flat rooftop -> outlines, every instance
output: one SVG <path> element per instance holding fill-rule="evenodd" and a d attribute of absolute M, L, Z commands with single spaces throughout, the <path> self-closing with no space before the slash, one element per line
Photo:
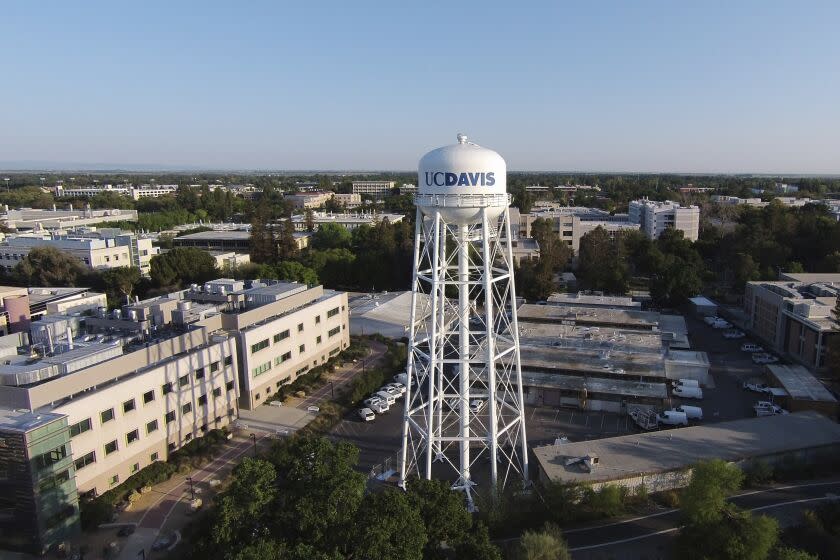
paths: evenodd
<path fill-rule="evenodd" d="M 212 231 L 205 231 L 184 235 L 179 235 L 176 239 L 185 240 L 224 240 L 247 241 L 250 239 L 251 231 L 229 230 L 214 230 Z"/>
<path fill-rule="evenodd" d="M 840 273 L 797 273 L 785 272 L 780 275 L 780 280 L 785 280 L 806 283 L 806 284 L 817 283 L 840 283 Z"/>
<path fill-rule="evenodd" d="M 564 390 L 579 393 L 584 389 L 591 393 L 662 399 L 667 399 L 667 387 L 665 383 L 659 383 L 641 382 L 629 379 L 604 379 L 571 375 L 537 372 L 528 370 L 523 367 L 522 377 L 524 386 Z"/>
<path fill-rule="evenodd" d="M 768 369 L 782 385 L 791 397 L 795 399 L 828 402 L 837 402 L 837 400 L 825 386 L 804 367 L 799 365 L 767 365 Z"/>
<path fill-rule="evenodd" d="M 540 467 L 551 480 L 568 482 L 591 483 L 623 479 L 644 474 L 660 473 L 684 469 L 701 460 L 715 458 L 731 461 L 780 453 L 840 444 L 840 424 L 814 412 L 809 411 L 783 415 L 778 415 L 623 436 L 558 445 L 536 447 L 532 450 Z M 592 473 L 585 472 L 578 465 L 565 466 L 566 459 L 592 455 L 599 456 L 599 464 Z"/>
<path fill-rule="evenodd" d="M 523 304 L 518 309 L 518 317 L 520 321 L 551 322 L 559 323 L 566 322 L 573 324 L 586 325 L 609 326 L 649 330 L 659 325 L 660 313 L 652 312 L 581 306 Z"/>
<path fill-rule="evenodd" d="M 641 308 L 641 302 L 634 302 L 631 297 L 617 296 L 608 296 L 579 292 L 575 293 L 555 293 L 550 295 L 547 301 L 551 303 L 558 303 L 571 306 L 585 306 L 600 307 L 623 308 Z"/>
<path fill-rule="evenodd" d="M 45 425 L 65 417 L 65 415 L 61 414 L 42 412 L 16 411 L 17 410 L 0 409 L 0 431 L 22 433 L 26 433 Z"/>

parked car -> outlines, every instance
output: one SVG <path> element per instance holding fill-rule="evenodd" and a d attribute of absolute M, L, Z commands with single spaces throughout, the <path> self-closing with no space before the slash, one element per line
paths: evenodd
<path fill-rule="evenodd" d="M 700 386 L 698 381 L 693 379 L 679 379 L 672 382 L 673 388 L 682 387 L 695 387 L 699 388 Z"/>
<path fill-rule="evenodd" d="M 779 414 L 784 415 L 789 414 L 789 412 L 781 407 L 769 401 L 759 401 L 753 406 L 756 416 L 762 417 L 765 416 L 770 416 Z"/>
<path fill-rule="evenodd" d="M 688 426 L 688 419 L 686 413 L 673 410 L 667 410 L 669 411 L 664 411 L 657 416 L 657 420 L 658 424 Z"/>
<path fill-rule="evenodd" d="M 168 548 L 173 545 L 174 539 L 172 536 L 159 536 L 154 542 L 152 546 L 152 550 L 157 551 L 163 550 Z"/>
<path fill-rule="evenodd" d="M 470 402 L 469 406 L 471 414 L 478 414 L 484 410 L 487 405 L 487 401 L 482 399 L 475 399 Z"/>
<path fill-rule="evenodd" d="M 703 413 L 702 408 L 696 406 L 684 405 L 680 405 L 675 408 L 674 411 L 685 413 L 689 420 L 703 420 Z"/>
<path fill-rule="evenodd" d="M 385 391 L 381 390 L 374 394 L 389 405 L 393 405 L 396 401 L 396 397 L 392 393 Z"/>
<path fill-rule="evenodd" d="M 767 393 L 767 394 L 771 393 L 771 388 L 765 384 L 761 383 L 753 383 L 744 382 L 742 385 L 743 389 L 761 393 Z"/>
<path fill-rule="evenodd" d="M 117 536 L 121 537 L 125 537 L 129 536 L 135 532 L 136 528 L 134 525 L 126 525 L 118 529 Z"/>
<path fill-rule="evenodd" d="M 376 404 L 383 402 L 381 398 L 376 396 L 374 396 L 364 400 L 363 403 L 366 407 L 372 408 L 373 405 Z"/>
<path fill-rule="evenodd" d="M 679 386 L 673 389 L 673 394 L 682 398 L 701 399 L 703 398 L 703 394 L 702 390 L 698 387 Z"/>
<path fill-rule="evenodd" d="M 724 338 L 731 339 L 738 339 L 746 337 L 745 333 L 739 330 L 728 330 L 723 333 Z"/>
<path fill-rule="evenodd" d="M 764 351 L 763 347 L 753 343 L 744 343 L 741 347 L 741 351 L 751 353 L 762 352 Z"/>
<path fill-rule="evenodd" d="M 379 400 L 373 404 L 369 407 L 377 414 L 382 414 L 389 411 L 390 407 L 386 401 Z"/>
<path fill-rule="evenodd" d="M 390 394 L 396 398 L 398 398 L 402 396 L 400 392 L 396 389 L 390 385 L 386 385 L 382 387 L 379 390 Z"/>
<path fill-rule="evenodd" d="M 720 319 L 716 316 L 708 316 L 703 319 L 706 324 L 710 326 Z"/>
<path fill-rule="evenodd" d="M 407 386 L 408 382 L 408 376 L 406 372 L 401 372 L 403 373 L 398 374 L 393 377 L 394 382 L 402 384 L 403 386 Z M 415 378 L 413 376 L 411 379 L 411 387 L 415 387 L 417 383 Z"/>
<path fill-rule="evenodd" d="M 386 384 L 386 387 L 388 387 L 392 388 L 398 392 L 400 396 L 405 394 L 406 392 L 406 388 L 403 384 L 394 382 L 396 383 L 390 383 Z"/>
<path fill-rule="evenodd" d="M 780 360 L 775 356 L 768 353 L 756 353 L 751 356 L 753 362 L 757 364 L 770 364 L 778 362 Z"/>
<path fill-rule="evenodd" d="M 366 422 L 371 421 L 375 419 L 375 415 L 372 409 L 366 407 L 359 410 L 359 415 L 362 420 Z"/>
<path fill-rule="evenodd" d="M 723 319 L 718 319 L 718 320 L 714 322 L 711 326 L 715 329 L 731 329 L 732 325 L 727 321 Z"/>

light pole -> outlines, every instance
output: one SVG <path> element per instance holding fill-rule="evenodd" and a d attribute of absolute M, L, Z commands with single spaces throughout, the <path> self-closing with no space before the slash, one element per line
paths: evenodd
<path fill-rule="evenodd" d="M 191 500 L 195 500 L 195 495 L 192 477 L 187 477 L 186 479 L 189 484 L 190 488 L 191 496 Z"/>
<path fill-rule="evenodd" d="M 250 436 L 253 441 L 254 451 L 254 456 L 256 459 L 257 455 L 257 443 L 256 434 L 252 433 L 251 432 Z"/>
<path fill-rule="evenodd" d="M 335 382 L 330 381 L 331 390 L 331 394 L 333 399 L 335 398 L 334 383 Z"/>

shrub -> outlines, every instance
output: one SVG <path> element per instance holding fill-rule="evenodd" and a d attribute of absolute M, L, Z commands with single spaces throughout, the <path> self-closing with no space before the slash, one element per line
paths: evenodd
<path fill-rule="evenodd" d="M 745 484 L 748 486 L 756 486 L 768 483 L 773 479 L 774 471 L 772 467 L 765 461 L 759 459 L 750 463 L 744 471 L 745 477 Z"/>

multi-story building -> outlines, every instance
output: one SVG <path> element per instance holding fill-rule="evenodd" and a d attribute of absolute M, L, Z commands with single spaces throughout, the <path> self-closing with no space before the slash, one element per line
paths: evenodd
<path fill-rule="evenodd" d="M 676 202 L 668 201 L 662 202 L 643 199 L 630 202 L 628 211 L 629 221 L 635 224 L 639 224 L 641 230 L 651 239 L 657 239 L 667 229 L 677 229 L 683 231 L 685 238 L 691 241 L 696 241 L 699 236 L 699 226 L 700 210 L 698 206 L 682 206 Z"/>
<path fill-rule="evenodd" d="M 363 225 L 368 225 L 372 226 L 386 219 L 391 223 L 396 223 L 402 221 L 404 217 L 402 214 L 382 213 L 370 213 L 360 214 L 346 213 L 314 212 L 311 217 L 316 230 L 321 224 L 330 223 L 340 225 L 349 230 L 355 229 Z M 301 214 L 299 215 L 293 215 L 291 219 L 295 227 L 295 230 L 300 232 L 307 231 L 307 215 Z"/>
<path fill-rule="evenodd" d="M 832 312 L 840 292 L 840 274 L 805 274 L 786 273 L 781 281 L 771 282 L 762 281 L 748 282 L 745 289 L 744 307 L 747 328 L 770 349 L 787 356 L 814 371 L 824 371 L 827 367 L 827 352 L 829 339 L 840 335 L 840 324 Z"/>
<path fill-rule="evenodd" d="M 147 184 L 135 186 L 130 184 L 125 184 L 117 185 L 107 184 L 99 186 L 68 186 L 61 184 L 53 188 L 54 195 L 57 197 L 84 198 L 110 193 L 126 196 L 136 200 L 143 198 L 151 197 L 156 198 L 162 196 L 176 193 L 178 189 L 178 185 L 167 185 Z"/>
<path fill-rule="evenodd" d="M 67 210 L 57 210 L 54 205 L 53 210 L 24 208 L 20 209 L 9 209 L 7 204 L 0 216 L 0 225 L 10 230 L 17 231 L 49 230 L 62 229 L 100 224 L 108 222 L 137 221 L 138 215 L 136 210 L 109 209 L 103 210 L 93 210 L 89 208 L 82 210 L 74 210 L 71 204 Z"/>
<path fill-rule="evenodd" d="M 319 208 L 325 205 L 334 195 L 334 193 L 330 191 L 314 191 L 310 192 L 301 192 L 285 195 L 285 199 L 291 202 L 296 209 L 310 209 Z"/>
<path fill-rule="evenodd" d="M 512 229 L 518 230 L 520 238 L 531 238 L 533 223 L 539 219 L 549 220 L 552 225 L 552 231 L 557 234 L 559 238 L 568 244 L 577 255 L 582 237 L 598 227 L 605 229 L 612 238 L 622 232 L 630 230 L 638 230 L 639 226 L 628 221 L 627 215 L 612 215 L 605 211 L 597 209 L 580 207 L 547 207 L 524 214 L 515 213 L 519 216 L 518 225 L 512 221 Z"/>
<path fill-rule="evenodd" d="M 361 205 L 362 202 L 361 195 L 357 193 L 336 193 L 334 196 L 335 201 L 341 206 L 347 208 L 352 208 Z"/>
<path fill-rule="evenodd" d="M 354 194 L 369 195 L 376 197 L 386 196 L 392 193 L 395 187 L 395 181 L 352 181 L 352 191 Z"/>
<path fill-rule="evenodd" d="M 150 273 L 150 261 L 160 250 L 152 245 L 152 239 L 138 238 L 134 233 L 126 233 L 119 230 L 107 230 L 101 234 L 97 232 L 70 236 L 54 233 L 34 234 L 15 236 L 7 236 L 0 246 L 0 266 L 11 272 L 35 247 L 52 247 L 77 257 L 87 266 L 92 269 L 103 269 L 133 266 L 139 268 L 144 276 Z"/>
<path fill-rule="evenodd" d="M 42 554 L 52 545 L 72 537 L 80 528 L 78 513 L 78 494 L 73 475 L 74 470 L 67 419 L 65 415 L 59 414 L 11 410 L 0 410 L 0 491 L 0 549 Z"/>

